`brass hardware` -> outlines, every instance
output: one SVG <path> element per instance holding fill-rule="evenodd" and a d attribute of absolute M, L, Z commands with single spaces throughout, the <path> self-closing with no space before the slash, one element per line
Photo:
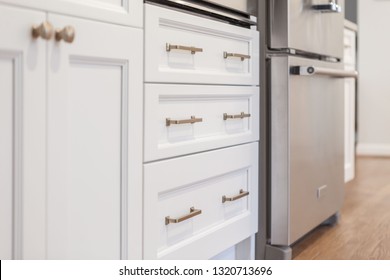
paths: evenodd
<path fill-rule="evenodd" d="M 252 57 L 249 55 L 234 53 L 229 53 L 225 51 L 223 54 L 223 56 L 226 60 L 229 57 L 237 57 L 241 59 L 241 61 L 244 61 L 244 59 L 249 59 Z"/>
<path fill-rule="evenodd" d="M 238 115 L 229 115 L 226 113 L 223 114 L 223 118 L 224 120 L 231 119 L 240 119 L 247 118 L 251 117 L 251 114 L 246 114 L 243 112 L 242 112 Z"/>
<path fill-rule="evenodd" d="M 191 118 L 190 119 L 180 120 L 171 120 L 170 118 L 166 118 L 166 126 L 170 126 L 172 124 L 191 124 L 199 122 L 203 122 L 203 119 L 201 118 L 196 118 L 195 116 L 191 116 Z"/>
<path fill-rule="evenodd" d="M 203 52 L 203 49 L 201 48 L 192 47 L 186 46 L 176 45 L 172 45 L 168 43 L 166 43 L 166 51 L 169 52 L 174 49 L 181 50 L 189 51 L 192 53 L 190 54 L 195 54 L 197 52 Z"/>
<path fill-rule="evenodd" d="M 181 217 L 174 219 L 175 218 L 170 218 L 170 216 L 166 216 L 165 219 L 165 225 L 167 225 L 171 223 L 179 223 L 186 220 L 198 215 L 200 215 L 202 212 L 202 210 L 198 209 L 196 209 L 193 207 L 190 208 L 190 213 Z"/>
<path fill-rule="evenodd" d="M 60 41 L 63 40 L 68 43 L 72 43 L 74 41 L 75 35 L 75 31 L 74 27 L 70 26 L 65 26 L 64 28 L 60 29 L 56 29 L 55 33 L 55 37 L 56 41 Z"/>
<path fill-rule="evenodd" d="M 225 203 L 227 201 L 234 201 L 249 195 L 249 192 L 245 191 L 242 189 L 241 189 L 239 194 L 235 196 L 231 197 L 226 197 L 225 194 L 222 198 L 222 203 Z"/>
<path fill-rule="evenodd" d="M 50 40 L 53 35 L 53 27 L 50 22 L 46 21 L 42 23 L 39 26 L 35 25 L 32 28 L 32 37 L 35 38 L 41 37 L 42 38 L 46 40 Z"/>

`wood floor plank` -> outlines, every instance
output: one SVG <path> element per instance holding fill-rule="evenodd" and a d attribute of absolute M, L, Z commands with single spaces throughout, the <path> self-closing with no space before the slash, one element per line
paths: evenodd
<path fill-rule="evenodd" d="M 375 259 L 390 259 L 390 158 L 358 157 L 356 164 L 356 178 L 351 182 L 346 185 L 345 199 L 338 224 L 331 226 L 321 226 L 310 233 L 304 238 L 293 246 L 293 259 L 301 260 L 304 259 Z"/>

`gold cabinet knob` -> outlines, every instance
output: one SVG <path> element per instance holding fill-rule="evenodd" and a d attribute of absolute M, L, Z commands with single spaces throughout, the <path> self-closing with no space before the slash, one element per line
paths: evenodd
<path fill-rule="evenodd" d="M 60 41 L 63 40 L 68 43 L 72 43 L 74 41 L 75 35 L 75 31 L 74 27 L 70 26 L 65 26 L 65 27 L 61 29 L 57 29 L 55 32 L 55 37 L 56 41 Z"/>
<path fill-rule="evenodd" d="M 35 38 L 41 37 L 42 38 L 46 40 L 52 39 L 51 38 L 53 34 L 53 27 L 50 22 L 46 21 L 42 23 L 39 26 L 35 25 L 32 28 L 32 37 Z"/>

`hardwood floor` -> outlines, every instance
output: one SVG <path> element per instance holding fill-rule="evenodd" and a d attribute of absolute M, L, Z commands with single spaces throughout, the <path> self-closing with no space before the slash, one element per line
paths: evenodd
<path fill-rule="evenodd" d="M 358 157 L 356 164 L 356 175 L 354 180 L 346 185 L 344 206 L 341 211 L 341 216 L 338 224 L 331 226 L 321 226 L 310 233 L 301 241 L 293 246 L 293 259 L 362 259 L 390 259 L 390 158 Z"/>

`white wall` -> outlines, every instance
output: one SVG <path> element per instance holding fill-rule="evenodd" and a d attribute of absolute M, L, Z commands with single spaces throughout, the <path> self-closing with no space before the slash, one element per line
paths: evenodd
<path fill-rule="evenodd" d="M 358 0 L 358 24 L 359 28 L 358 45 L 358 68 L 360 74 L 358 84 L 358 140 L 357 153 L 367 155 L 385 155 L 390 156 L 390 1 L 386 0 Z"/>

